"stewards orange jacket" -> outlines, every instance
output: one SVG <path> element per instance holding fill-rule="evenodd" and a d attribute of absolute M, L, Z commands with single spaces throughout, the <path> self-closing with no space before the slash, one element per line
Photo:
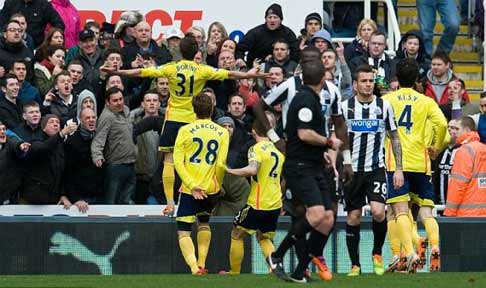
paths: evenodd
<path fill-rule="evenodd" d="M 466 132 L 457 138 L 457 143 L 462 145 L 457 151 L 455 155 L 455 159 L 449 180 L 446 208 L 443 214 L 447 216 L 466 217 L 486 217 L 486 145 L 479 142 L 480 138 L 477 132 Z"/>

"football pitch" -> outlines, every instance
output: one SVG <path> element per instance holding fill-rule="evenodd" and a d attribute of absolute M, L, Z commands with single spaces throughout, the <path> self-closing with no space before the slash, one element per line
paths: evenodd
<path fill-rule="evenodd" d="M 155 287 L 192 288 L 203 287 L 207 288 L 220 287 L 236 288 L 241 287 L 263 287 L 267 288 L 304 286 L 309 287 L 357 288 L 372 287 L 376 288 L 383 287 L 403 288 L 424 287 L 457 287 L 461 288 L 476 287 L 486 287 L 486 272 L 443 273 L 420 273 L 412 275 L 388 274 L 381 277 L 369 274 L 353 278 L 342 275 L 334 275 L 334 279 L 329 282 L 316 281 L 309 284 L 298 284 L 282 282 L 273 275 L 263 275 L 245 274 L 238 276 L 220 276 L 216 274 L 201 276 L 196 276 L 180 274 L 166 275 L 137 275 L 115 276 L 68 275 L 56 276 L 0 276 L 0 287 L 11 288 L 52 288 L 56 287 L 71 288 L 119 288 L 123 287 L 132 288 L 142 287 L 147 288 Z"/>

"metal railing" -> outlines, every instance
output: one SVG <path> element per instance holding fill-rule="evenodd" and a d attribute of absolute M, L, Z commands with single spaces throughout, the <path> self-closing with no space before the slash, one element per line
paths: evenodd
<path fill-rule="evenodd" d="M 371 2 L 383 2 L 386 6 L 388 18 L 387 36 L 387 43 L 389 51 L 394 53 L 398 48 L 398 45 L 400 41 L 401 37 L 398 21 L 394 7 L 394 6 L 391 0 L 364 0 L 364 18 L 371 18 Z M 352 37 L 332 37 L 333 42 L 337 42 L 340 41 L 346 43 L 352 42 L 356 38 Z M 350 0 L 332 0 L 331 2 L 354 2 L 356 1 Z"/>

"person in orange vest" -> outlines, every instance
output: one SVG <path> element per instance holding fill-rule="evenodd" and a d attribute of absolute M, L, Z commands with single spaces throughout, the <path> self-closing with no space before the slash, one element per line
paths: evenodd
<path fill-rule="evenodd" d="M 444 216 L 466 217 L 486 217 L 486 211 L 486 145 L 482 144 L 473 119 L 469 117 L 465 116 L 460 118 L 456 141 L 461 147 L 457 150 L 449 179 L 448 193 L 447 197 L 446 208 L 444 212 Z"/>

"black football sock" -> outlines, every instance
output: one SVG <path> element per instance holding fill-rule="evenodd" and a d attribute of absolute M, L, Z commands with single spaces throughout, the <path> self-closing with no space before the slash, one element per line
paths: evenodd
<path fill-rule="evenodd" d="M 346 229 L 346 240 L 348 251 L 352 265 L 355 266 L 360 266 L 359 259 L 359 253 L 360 231 L 360 225 L 352 226 L 347 224 Z"/>
<path fill-rule="evenodd" d="M 382 222 L 376 222 L 373 218 L 372 225 L 372 229 L 374 237 L 373 254 L 374 255 L 382 255 L 382 247 L 383 247 L 387 231 L 387 223 L 385 218 Z"/>

